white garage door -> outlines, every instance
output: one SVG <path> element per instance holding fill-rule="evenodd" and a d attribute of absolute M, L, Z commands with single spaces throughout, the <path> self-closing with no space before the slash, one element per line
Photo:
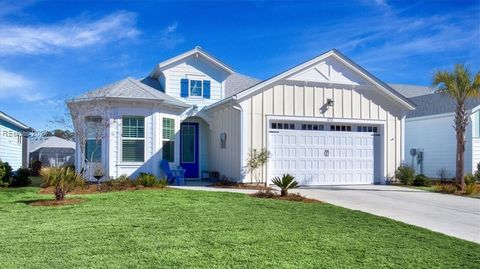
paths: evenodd
<path fill-rule="evenodd" d="M 374 137 L 373 133 L 353 132 L 317 131 L 287 130 L 271 130 L 269 134 L 269 150 L 272 154 L 269 163 L 269 178 L 280 176 L 287 173 L 292 174 L 301 185 L 334 185 L 357 184 L 372 184 L 374 180 Z"/>

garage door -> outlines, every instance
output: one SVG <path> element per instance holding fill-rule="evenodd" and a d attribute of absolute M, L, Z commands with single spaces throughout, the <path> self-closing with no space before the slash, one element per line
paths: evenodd
<path fill-rule="evenodd" d="M 287 173 L 292 174 L 301 185 L 334 185 L 357 184 L 372 184 L 374 181 L 374 134 L 366 132 L 305 131 L 299 130 L 271 130 L 269 133 L 269 150 L 272 154 L 269 164 L 269 178 L 280 176 Z"/>

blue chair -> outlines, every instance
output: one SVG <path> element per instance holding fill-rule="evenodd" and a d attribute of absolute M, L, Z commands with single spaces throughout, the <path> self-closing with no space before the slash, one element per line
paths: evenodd
<path fill-rule="evenodd" d="M 183 169 L 175 170 L 170 169 L 169 162 L 166 160 L 161 160 L 160 165 L 160 167 L 163 171 L 167 177 L 167 182 L 170 184 L 181 185 L 185 185 L 185 179 L 184 175 L 185 171 Z"/>

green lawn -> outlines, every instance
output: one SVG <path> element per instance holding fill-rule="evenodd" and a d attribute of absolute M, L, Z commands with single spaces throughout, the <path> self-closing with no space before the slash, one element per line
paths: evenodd
<path fill-rule="evenodd" d="M 82 204 L 59 207 L 32 207 L 20 201 L 51 197 L 37 194 L 38 188 L 0 189 L 0 268 L 479 268 L 480 254 L 480 245 L 453 238 L 383 218 L 326 204 L 292 202 L 251 198 L 241 194 L 202 192 L 175 190 L 153 190 L 116 192 L 81 196 L 90 200 Z"/>

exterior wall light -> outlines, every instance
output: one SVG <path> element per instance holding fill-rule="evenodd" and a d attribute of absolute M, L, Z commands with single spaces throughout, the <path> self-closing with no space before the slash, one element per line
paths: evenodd
<path fill-rule="evenodd" d="M 327 101 L 326 105 L 332 107 L 333 107 L 334 103 L 335 102 L 331 99 L 327 99 Z"/>

